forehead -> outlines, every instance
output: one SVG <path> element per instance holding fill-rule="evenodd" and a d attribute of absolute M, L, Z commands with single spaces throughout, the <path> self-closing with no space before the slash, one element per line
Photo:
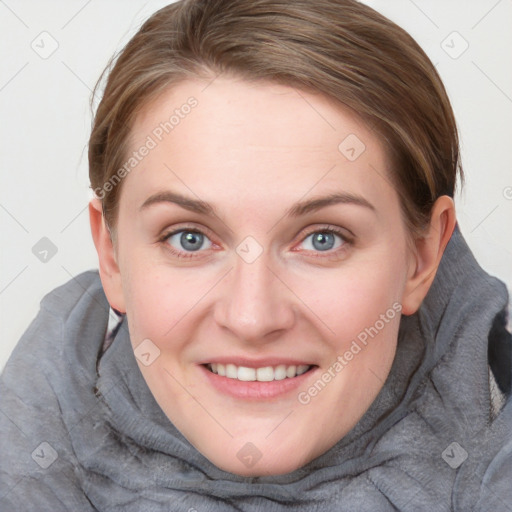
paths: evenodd
<path fill-rule="evenodd" d="M 308 93 L 287 86 L 217 77 L 213 82 L 187 81 L 169 89 L 143 111 L 134 124 L 131 136 L 131 151 L 138 152 L 144 146 L 151 146 L 127 177 L 124 185 L 131 199 L 141 204 L 147 196 L 167 187 L 213 201 L 245 201 L 246 206 L 264 207 L 270 203 L 295 201 L 309 192 L 334 191 L 363 192 L 377 199 L 383 188 L 389 184 L 386 155 L 379 140 L 352 111 L 339 105 L 319 94 Z"/>

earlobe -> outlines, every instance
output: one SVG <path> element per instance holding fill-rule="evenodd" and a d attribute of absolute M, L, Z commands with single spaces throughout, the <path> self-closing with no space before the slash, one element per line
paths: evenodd
<path fill-rule="evenodd" d="M 98 254 L 100 276 L 105 293 L 110 304 L 113 308 L 120 312 L 125 313 L 126 311 L 122 286 L 121 276 L 113 244 L 102 213 L 102 205 L 100 199 L 92 199 L 89 204 L 89 214 L 92 237 Z"/>
<path fill-rule="evenodd" d="M 415 313 L 419 308 L 433 282 L 443 254 L 455 227 L 456 220 L 454 203 L 451 197 L 445 195 L 438 198 L 434 204 L 432 210 L 430 223 L 426 233 L 415 241 L 415 253 L 406 284 L 402 300 L 402 314 L 409 315 Z"/>

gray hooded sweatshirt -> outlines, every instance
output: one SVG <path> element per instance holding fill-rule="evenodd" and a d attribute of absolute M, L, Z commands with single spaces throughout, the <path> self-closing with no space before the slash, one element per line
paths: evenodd
<path fill-rule="evenodd" d="M 41 310 L 16 347 L 0 378 L 0 426 L 1 440 L 0 477 L 0 511 L 168 511 L 203 512 L 256 511 L 339 511 L 343 512 L 410 511 L 512 511 L 512 402 L 509 398 L 512 368 L 510 335 L 505 329 L 508 298 L 505 285 L 479 268 L 457 227 L 447 247 L 432 287 L 418 313 L 401 319 L 397 353 L 390 373 L 380 393 L 356 426 L 330 450 L 296 471 L 280 476 L 243 477 L 220 470 L 199 453 L 167 418 L 154 399 L 141 374 L 131 344 L 125 319 L 110 344 L 104 344 L 110 310 L 97 271 L 85 272 L 48 294 L 41 302 Z"/>

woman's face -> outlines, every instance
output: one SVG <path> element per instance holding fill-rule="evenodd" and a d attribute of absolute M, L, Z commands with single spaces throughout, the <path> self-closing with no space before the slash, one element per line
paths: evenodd
<path fill-rule="evenodd" d="M 386 154 L 376 135 L 346 110 L 335 106 L 322 96 L 301 92 L 289 87 L 218 78 L 211 83 L 190 80 L 170 89 L 139 116 L 132 132 L 130 171 L 124 180 L 119 207 L 116 254 L 121 277 L 123 303 L 116 305 L 127 313 L 132 343 L 147 385 L 165 414 L 196 448 L 218 467 L 235 474 L 256 476 L 291 472 L 325 452 L 353 428 L 382 389 L 394 358 L 401 307 L 410 259 L 397 191 L 392 187 Z"/>

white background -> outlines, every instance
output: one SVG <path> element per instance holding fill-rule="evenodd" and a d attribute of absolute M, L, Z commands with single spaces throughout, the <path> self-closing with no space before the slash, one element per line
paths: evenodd
<path fill-rule="evenodd" d="M 97 267 L 97 258 L 89 231 L 87 205 L 89 198 L 87 162 L 87 144 L 91 121 L 89 102 L 93 86 L 110 57 L 124 45 L 145 19 L 168 1 L 75 0 L 57 1 L 0 0 L 1 69 L 0 74 L 0 170 L 1 174 L 0 203 L 1 256 L 0 263 L 0 369 L 39 308 L 39 302 L 46 293 L 85 270 Z M 504 281 L 511 291 L 512 284 L 512 0 L 387 0 L 367 2 L 407 30 L 425 50 L 437 67 L 450 96 L 460 128 L 463 163 L 467 180 L 465 190 L 455 199 L 462 232 L 483 268 Z M 39 261 L 31 249 L 43 237 L 50 238 L 58 252 L 46 262 Z M 56 51 L 44 60 L 31 48 L 32 43 L 41 53 L 58 44 Z M 466 44 L 470 46 L 457 58 L 453 58 Z"/>

